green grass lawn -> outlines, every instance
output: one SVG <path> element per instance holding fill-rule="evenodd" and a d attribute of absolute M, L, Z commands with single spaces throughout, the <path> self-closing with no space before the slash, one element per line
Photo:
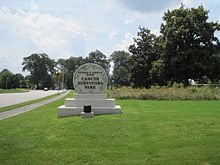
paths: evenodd
<path fill-rule="evenodd" d="M 16 165 L 42 165 L 40 164 L 49 165 L 81 164 L 98 164 L 102 165 L 123 164 L 158 164 L 167 165 L 177 164 L 202 165 L 206 163 L 213 165 L 220 164 L 220 101 L 154 101 L 132 100 L 118 100 L 117 103 L 121 105 L 123 114 L 117 115 L 96 116 L 91 119 L 82 119 L 78 117 L 63 118 L 59 119 L 56 117 L 57 107 L 63 104 L 63 99 L 58 101 L 41 107 L 29 112 L 1 121 L 0 122 L 0 164 L 5 165 L 15 164 Z"/>
<path fill-rule="evenodd" d="M 29 91 L 26 89 L 18 88 L 16 89 L 6 89 L 8 90 L 4 89 L 0 89 L 0 94 L 3 93 L 20 93 Z"/>

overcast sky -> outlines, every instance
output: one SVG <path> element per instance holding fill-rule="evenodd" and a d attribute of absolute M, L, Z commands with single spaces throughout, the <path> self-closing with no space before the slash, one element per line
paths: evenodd
<path fill-rule="evenodd" d="M 133 37 L 136 37 L 139 25 L 150 29 L 154 34 L 159 35 L 159 31 L 162 20 L 163 13 L 168 9 L 178 8 L 182 2 L 187 7 L 196 7 L 202 4 L 205 8 L 209 10 L 210 21 L 215 21 L 220 20 L 220 0 L 77 0 L 64 0 L 60 1 L 50 0 L 36 0 L 32 1 L 26 0 L 0 0 L 0 71 L 6 68 L 15 73 L 22 73 L 22 65 L 23 57 L 27 57 L 33 53 L 44 53 L 48 54 L 50 58 L 55 59 L 83 56 L 88 56 L 89 52 L 93 51 L 97 49 L 101 51 L 108 56 L 115 50 L 123 50 L 127 51 L 127 47 L 133 42 Z"/>

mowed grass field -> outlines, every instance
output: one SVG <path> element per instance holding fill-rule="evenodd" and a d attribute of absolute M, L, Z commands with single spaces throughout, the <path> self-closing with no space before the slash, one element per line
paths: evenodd
<path fill-rule="evenodd" d="M 206 164 L 215 165 L 220 164 L 220 101 L 155 101 L 133 100 L 117 100 L 117 104 L 121 104 L 123 113 L 122 115 L 116 115 L 96 116 L 91 119 L 82 119 L 78 117 L 63 118 L 59 119 L 56 117 L 57 107 L 63 104 L 65 100 L 61 99 L 59 101 L 49 104 L 15 117 L 0 121 L 0 164 L 5 165 L 42 165 L 89 164 L 111 165 L 114 164 L 170 164 L 168 165 L 177 164 L 201 165 Z"/>

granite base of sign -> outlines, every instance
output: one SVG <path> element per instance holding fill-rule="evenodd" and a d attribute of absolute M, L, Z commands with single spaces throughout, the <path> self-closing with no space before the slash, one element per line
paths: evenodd
<path fill-rule="evenodd" d="M 93 118 L 94 116 L 94 112 L 87 113 L 85 112 L 81 112 L 81 118 Z"/>
<path fill-rule="evenodd" d="M 96 115 L 115 114 L 120 114 L 121 112 L 121 108 L 119 105 L 115 105 L 115 100 L 113 99 L 107 99 L 106 94 L 77 94 L 76 93 L 75 98 L 69 98 L 65 99 L 65 104 L 59 107 L 58 106 L 58 110 L 57 117 L 79 116 L 83 114 L 84 117 L 86 114 L 84 111 L 84 106 L 89 105 L 91 105 L 91 112 L 93 112 L 95 116 Z"/>

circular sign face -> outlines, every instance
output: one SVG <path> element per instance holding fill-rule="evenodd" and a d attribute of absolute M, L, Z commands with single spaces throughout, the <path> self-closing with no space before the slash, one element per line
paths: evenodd
<path fill-rule="evenodd" d="M 75 89 L 77 93 L 82 94 L 100 94 L 104 93 L 105 88 L 106 90 L 108 78 L 106 73 L 104 69 L 98 65 L 96 64 L 90 63 L 86 63 L 79 67 L 75 72 L 73 76 L 73 84 Z"/>

